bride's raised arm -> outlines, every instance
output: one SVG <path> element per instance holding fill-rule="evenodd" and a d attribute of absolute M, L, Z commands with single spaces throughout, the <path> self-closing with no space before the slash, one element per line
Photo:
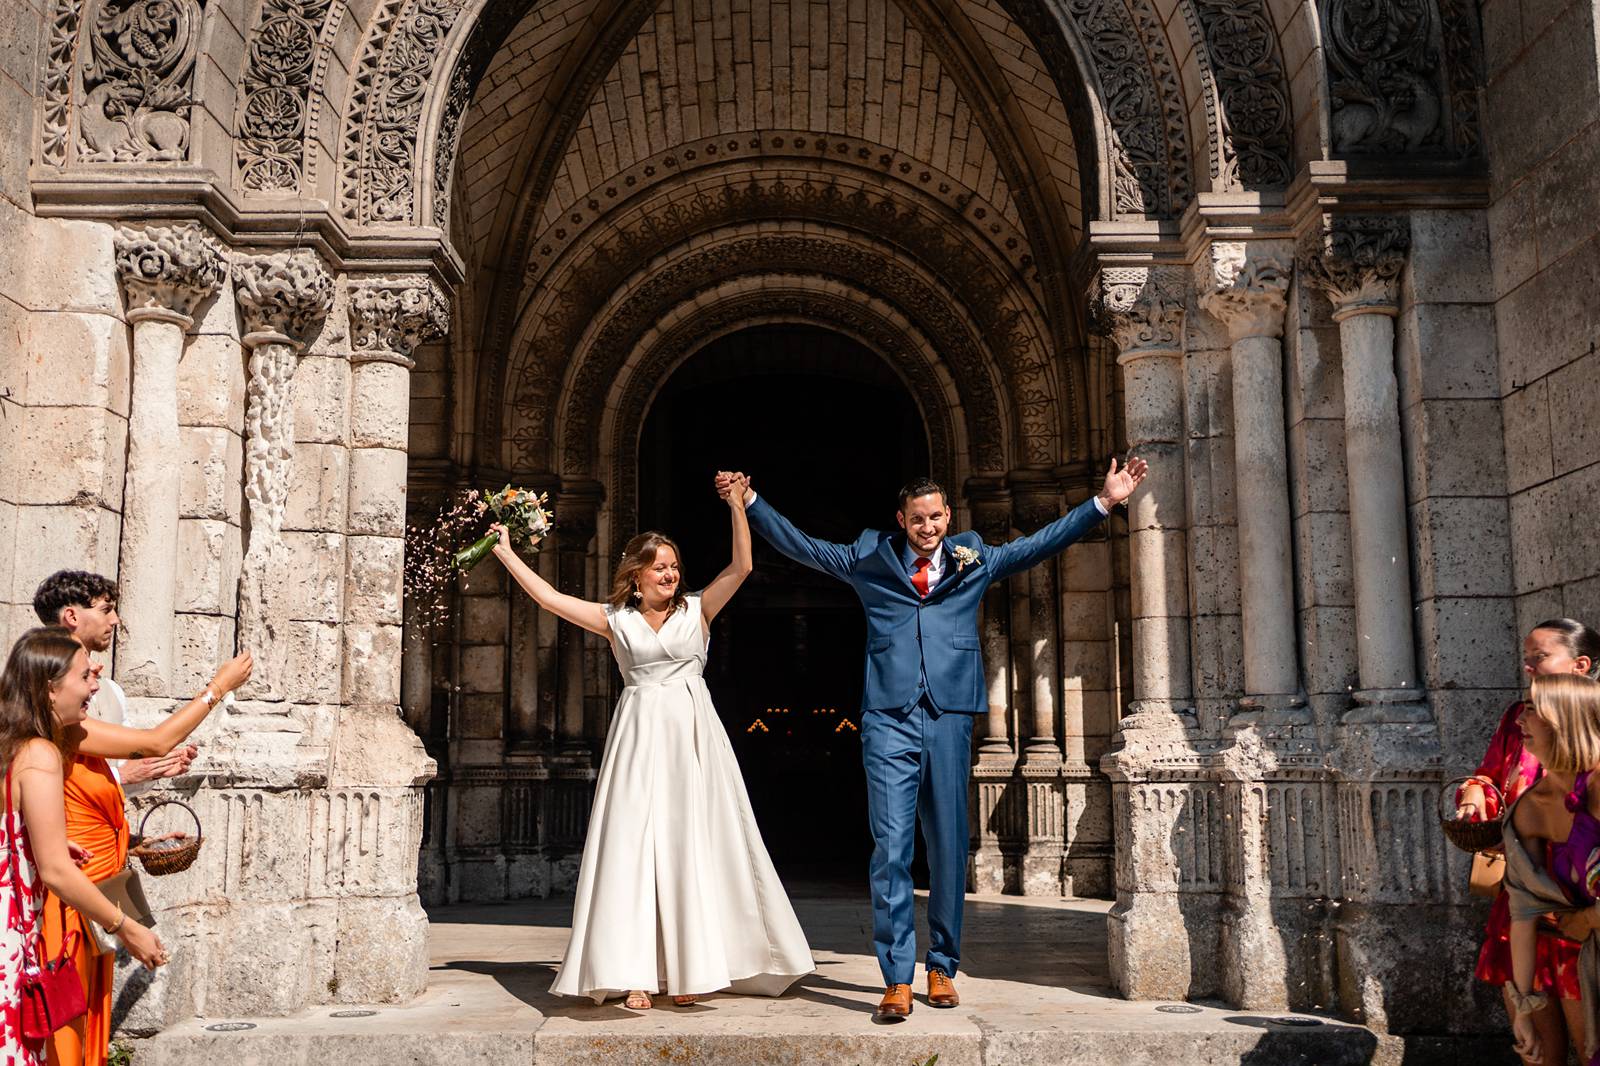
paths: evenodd
<path fill-rule="evenodd" d="M 508 532 L 503 525 L 496 523 L 490 528 L 500 536 L 493 553 L 512 577 L 540 607 L 571 623 L 610 639 L 611 634 L 603 604 L 585 600 L 559 591 L 526 564 L 512 548 Z"/>
<path fill-rule="evenodd" d="M 750 528 L 745 510 L 745 498 L 748 488 L 748 478 L 745 478 L 723 497 L 729 506 L 732 525 L 732 558 L 729 564 L 703 591 L 701 603 L 703 619 L 706 627 L 729 601 L 753 569 L 753 559 Z"/>

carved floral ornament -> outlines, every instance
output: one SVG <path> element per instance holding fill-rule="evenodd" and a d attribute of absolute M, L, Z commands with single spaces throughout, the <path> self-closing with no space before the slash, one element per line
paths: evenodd
<path fill-rule="evenodd" d="M 1320 227 L 1304 241 L 1299 252 L 1299 264 L 1304 276 L 1313 284 L 1325 290 L 1333 304 L 1336 321 L 1354 314 L 1369 313 L 1396 314 L 1396 290 L 1410 240 L 1408 219 L 1398 215 L 1366 216 L 1324 216 Z"/>
<path fill-rule="evenodd" d="M 188 158 L 192 78 L 201 35 L 202 0 L 87 0 L 82 21 L 90 53 L 82 69 L 83 96 L 78 118 L 78 150 L 86 162 L 153 162 L 182 161 Z M 46 162 L 64 163 L 67 110 L 46 104 Z M 77 31 L 77 19 L 62 17 L 61 8 L 52 24 L 51 62 L 56 61 L 55 33 L 69 27 Z M 48 78 L 46 90 L 71 89 Z M 83 4 L 83 0 L 59 0 L 64 4 Z"/>
<path fill-rule="evenodd" d="M 1139 358 L 1155 355 L 1177 355 L 1182 353 L 1185 305 L 1184 280 L 1180 270 L 1170 267 L 1122 267 L 1102 269 L 1099 276 L 1097 289 L 1091 296 L 1091 309 L 1096 325 L 1111 336 L 1119 354 L 1118 361 L 1125 364 Z"/>
<path fill-rule="evenodd" d="M 197 306 L 220 289 L 229 272 L 221 243 L 195 223 L 174 226 L 118 227 L 114 235 L 115 264 L 124 288 L 130 313 L 142 310 L 163 310 L 191 318 Z"/>
<path fill-rule="evenodd" d="M 240 84 L 239 133 L 235 151 L 240 185 L 246 192 L 294 193 L 300 189 L 304 168 L 304 150 L 310 108 L 309 97 L 316 66 L 318 40 L 328 22 L 333 0 L 264 0 L 260 21 L 250 40 L 247 66 Z"/>
<path fill-rule="evenodd" d="M 276 335 L 261 338 L 262 342 L 286 341 L 298 347 L 304 345 L 313 329 L 326 317 L 332 306 L 334 284 L 320 257 L 308 248 L 265 255 L 241 256 L 235 260 L 233 275 L 237 300 L 248 334 Z"/>
<path fill-rule="evenodd" d="M 450 319 L 449 301 L 441 287 L 430 278 L 418 275 L 404 278 L 391 278 L 351 284 L 349 306 L 353 359 L 357 361 L 385 359 L 411 367 L 413 353 L 418 346 L 447 332 Z"/>
<path fill-rule="evenodd" d="M 1199 302 L 1206 311 L 1226 325 L 1234 341 L 1253 336 L 1280 337 L 1284 327 L 1286 296 L 1292 267 L 1286 257 L 1239 242 L 1214 242 L 1209 257 L 1202 265 Z"/>

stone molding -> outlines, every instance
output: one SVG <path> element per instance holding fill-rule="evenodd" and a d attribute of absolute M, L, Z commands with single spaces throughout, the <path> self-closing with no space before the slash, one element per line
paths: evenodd
<path fill-rule="evenodd" d="M 1281 338 L 1284 332 L 1287 290 L 1293 266 L 1288 258 L 1269 252 L 1262 252 L 1243 242 L 1215 242 L 1210 246 L 1208 259 L 1203 262 L 1199 282 L 1199 303 L 1203 309 L 1227 326 L 1234 342 L 1250 337 Z"/>
<path fill-rule="evenodd" d="M 147 317 L 154 313 L 169 312 L 191 321 L 196 307 L 219 290 L 228 277 L 227 258 L 220 242 L 206 230 L 192 223 L 171 226 L 117 227 L 113 238 L 116 268 L 124 288 L 130 321 L 142 313 Z"/>
<path fill-rule="evenodd" d="M 1301 272 L 1310 283 L 1324 290 L 1333 302 L 1335 321 L 1351 315 L 1375 313 L 1396 316 L 1398 282 L 1410 244 L 1409 219 L 1398 215 L 1325 215 L 1319 227 L 1303 242 L 1298 255 Z"/>
<path fill-rule="evenodd" d="M 353 362 L 382 360 L 393 361 L 409 368 L 414 366 L 413 355 L 417 346 L 446 334 L 450 321 L 450 306 L 447 296 L 436 282 L 422 275 L 349 283 L 349 312 Z"/>
<path fill-rule="evenodd" d="M 272 339 L 284 340 L 298 348 L 303 347 L 311 334 L 332 309 L 334 283 L 320 256 L 306 248 L 263 255 L 241 255 L 235 259 L 233 273 L 237 300 L 246 328 L 244 343 L 252 345 L 252 335 L 275 335 L 260 338 L 254 343 L 264 343 Z"/>
<path fill-rule="evenodd" d="M 1117 348 L 1119 364 L 1125 365 L 1138 359 L 1159 355 L 1181 356 L 1184 342 L 1185 280 L 1175 267 L 1119 267 L 1102 269 L 1091 297 L 1091 307 L 1096 325 L 1110 336 Z"/>
<path fill-rule="evenodd" d="M 346 7 L 341 3 L 331 19 L 333 0 L 265 0 L 259 22 L 250 39 L 247 64 L 241 82 L 235 157 L 238 184 L 246 194 L 294 194 L 300 190 L 305 169 L 305 147 L 308 132 L 312 132 L 310 92 L 317 66 L 319 41 L 329 24 L 336 27 Z"/>

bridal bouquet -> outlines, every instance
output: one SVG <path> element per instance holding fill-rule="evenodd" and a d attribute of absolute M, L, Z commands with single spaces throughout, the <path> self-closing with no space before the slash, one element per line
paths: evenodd
<path fill-rule="evenodd" d="M 508 485 L 501 490 L 486 497 L 478 496 L 476 503 L 477 514 L 492 512 L 496 521 L 506 527 L 513 547 L 519 552 L 536 551 L 538 541 L 549 532 L 553 524 L 553 515 L 546 509 L 548 493 L 535 494 L 527 489 L 514 488 Z M 470 571 L 491 552 L 498 540 L 498 535 L 492 531 L 470 545 L 456 552 L 453 557 L 454 564 L 460 571 Z"/>

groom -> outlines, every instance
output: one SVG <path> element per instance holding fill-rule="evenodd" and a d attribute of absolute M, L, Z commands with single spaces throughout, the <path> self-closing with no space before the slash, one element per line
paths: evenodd
<path fill-rule="evenodd" d="M 873 1019 L 897 1023 L 911 1014 L 916 944 L 911 866 L 917 820 L 921 818 L 930 871 L 928 915 L 931 944 L 925 960 L 930 1007 L 954 1007 L 960 1002 L 952 979 L 958 969 L 969 838 L 967 807 L 973 717 L 987 708 L 977 615 L 985 588 L 1058 553 L 1098 525 L 1115 505 L 1127 499 L 1148 472 L 1147 463 L 1134 457 L 1120 472 L 1114 458 L 1100 494 L 1031 535 L 1000 545 L 986 545 L 974 531 L 949 534 L 950 510 L 943 487 L 925 477 L 912 482 L 899 493 L 898 532 L 866 531 L 849 545 L 822 541 L 802 533 L 750 489 L 744 474 L 718 474 L 718 495 L 744 488 L 750 525 L 785 556 L 851 584 L 865 606 L 868 627 L 861 738 L 868 790 L 868 815 L 875 846 L 870 866 L 875 948 L 887 988 Z"/>

